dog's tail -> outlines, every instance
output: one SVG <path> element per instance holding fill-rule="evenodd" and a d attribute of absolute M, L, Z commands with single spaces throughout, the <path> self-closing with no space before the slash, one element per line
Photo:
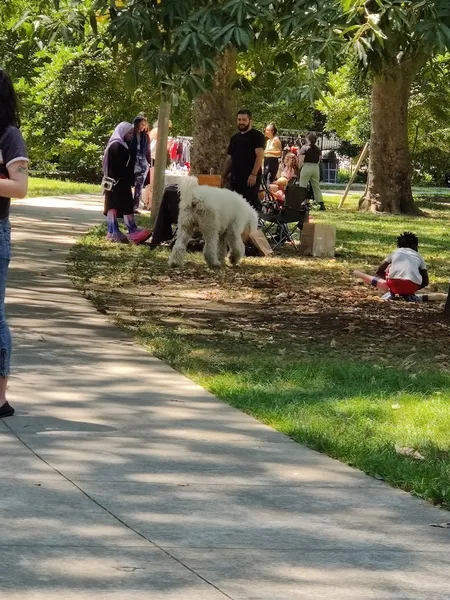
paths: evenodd
<path fill-rule="evenodd" d="M 257 231 L 258 227 L 258 215 L 256 211 L 251 207 L 249 206 L 250 211 L 249 209 L 250 214 L 248 224 L 251 233 L 255 233 Z"/>
<path fill-rule="evenodd" d="M 249 217 L 246 225 L 242 235 L 243 242 L 247 242 L 251 234 L 257 233 L 258 225 L 258 216 L 255 210 L 249 205 L 248 206 Z"/>
<path fill-rule="evenodd" d="M 184 204 L 190 204 L 194 197 L 195 191 L 199 185 L 197 177 L 179 177 L 180 180 L 177 184 L 180 196 L 180 202 Z"/>

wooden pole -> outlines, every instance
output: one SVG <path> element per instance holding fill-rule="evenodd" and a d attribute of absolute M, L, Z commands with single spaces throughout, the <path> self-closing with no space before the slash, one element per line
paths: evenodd
<path fill-rule="evenodd" d="M 167 148 L 169 129 L 171 106 L 170 96 L 168 92 L 162 88 L 158 122 L 158 129 L 156 149 L 156 158 L 153 176 L 152 209 L 151 207 L 151 228 L 156 221 L 164 191 L 165 185 L 165 173 L 167 162 Z"/>
<path fill-rule="evenodd" d="M 349 193 L 351 187 L 363 162 L 366 157 L 367 153 L 369 149 L 370 142 L 367 142 L 363 149 L 359 158 L 353 174 L 352 175 L 347 185 L 342 198 L 338 206 L 339 209 L 341 209 Z"/>

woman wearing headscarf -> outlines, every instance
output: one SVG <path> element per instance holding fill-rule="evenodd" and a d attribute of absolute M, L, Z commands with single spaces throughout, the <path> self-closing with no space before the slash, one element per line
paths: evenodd
<path fill-rule="evenodd" d="M 104 175 L 112 180 L 111 190 L 105 190 L 105 196 L 104 213 L 107 217 L 108 227 L 107 239 L 113 242 L 130 242 L 136 244 L 142 243 L 150 237 L 151 232 L 137 227 L 134 217 L 134 202 L 132 192 L 132 187 L 134 183 L 134 167 L 128 145 L 132 138 L 134 129 L 132 124 L 123 121 L 117 126 L 107 144 L 103 159 L 103 169 Z M 119 229 L 118 218 L 123 218 L 128 233 L 126 237 Z"/>
<path fill-rule="evenodd" d="M 147 131 L 148 127 L 147 119 L 142 115 L 138 115 L 133 122 L 134 131 L 130 146 L 130 151 L 131 159 L 134 165 L 134 209 L 137 210 L 142 196 L 143 187 L 147 184 L 147 178 L 149 171 L 151 160 L 149 138 Z"/>
<path fill-rule="evenodd" d="M 28 162 L 26 146 L 19 129 L 20 125 L 17 99 L 12 81 L 6 71 L 0 69 L 0 419 L 14 415 L 14 409 L 8 402 L 6 398 L 7 383 L 10 372 L 10 361 L 12 345 L 11 334 L 5 318 L 5 298 L 7 277 L 11 251 L 11 228 L 9 220 L 10 201 L 11 197 L 22 198 L 26 195 L 28 187 Z"/>

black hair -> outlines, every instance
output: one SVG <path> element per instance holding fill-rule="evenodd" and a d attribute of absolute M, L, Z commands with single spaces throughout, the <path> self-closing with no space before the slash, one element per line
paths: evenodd
<path fill-rule="evenodd" d="M 237 116 L 242 115 L 247 115 L 250 120 L 252 119 L 252 114 L 250 110 L 244 109 L 242 109 L 238 111 Z"/>
<path fill-rule="evenodd" d="M 277 134 L 278 130 L 275 124 L 276 123 L 270 122 L 266 127 L 266 128 L 269 127 L 272 129 L 274 136 Z"/>
<path fill-rule="evenodd" d="M 309 132 L 306 137 L 307 137 L 307 139 L 310 143 L 315 145 L 317 140 L 317 135 L 313 132 Z"/>
<path fill-rule="evenodd" d="M 412 249 L 416 251 L 418 250 L 419 241 L 416 235 L 411 232 L 405 231 L 398 237 L 397 242 L 397 246 L 400 248 L 408 248 Z"/>
<path fill-rule="evenodd" d="M 20 127 L 20 119 L 19 115 L 17 95 L 16 95 L 12 81 L 8 73 L 2 69 L 0 69 L 0 134 L 4 132 L 8 126 L 13 126 Z"/>
<path fill-rule="evenodd" d="M 141 113 L 133 120 L 133 124 L 135 128 L 139 123 L 140 123 L 143 121 L 147 121 L 146 117 Z"/>

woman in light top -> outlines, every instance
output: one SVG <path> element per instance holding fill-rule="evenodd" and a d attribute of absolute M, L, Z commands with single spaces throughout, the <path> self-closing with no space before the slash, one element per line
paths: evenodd
<path fill-rule="evenodd" d="M 268 182 L 270 176 L 270 182 L 275 182 L 282 153 L 282 145 L 280 140 L 277 135 L 277 128 L 274 123 L 269 123 L 265 129 L 265 135 L 267 139 L 264 156 L 264 179 Z"/>

